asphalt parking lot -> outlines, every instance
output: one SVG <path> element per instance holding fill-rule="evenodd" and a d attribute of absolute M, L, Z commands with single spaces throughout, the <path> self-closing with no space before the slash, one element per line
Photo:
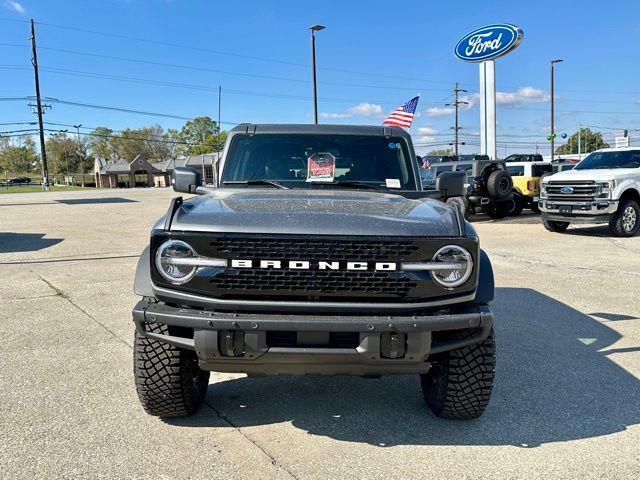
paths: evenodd
<path fill-rule="evenodd" d="M 137 255 L 145 246 L 151 225 L 164 212 L 173 193 L 165 189 L 9 194 L 0 197 L 0 372 L 0 478 L 301 478 L 637 478 L 640 469 L 640 238 L 611 239 L 603 227 L 573 227 L 564 235 L 548 233 L 532 215 L 504 222 L 475 222 L 483 246 L 493 261 L 498 286 L 494 304 L 498 353 L 496 384 L 489 407 L 482 419 L 467 422 L 443 421 L 433 416 L 423 403 L 417 378 L 401 376 L 373 380 L 343 377 L 274 377 L 250 380 L 242 375 L 213 374 L 205 407 L 194 417 L 184 420 L 162 421 L 146 415 L 138 404 L 132 377 L 132 325 L 130 311 L 136 300 L 132 287 Z"/>

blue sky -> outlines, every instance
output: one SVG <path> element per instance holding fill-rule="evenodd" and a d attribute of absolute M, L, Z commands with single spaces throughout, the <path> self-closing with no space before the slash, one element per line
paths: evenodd
<path fill-rule="evenodd" d="M 238 122 L 311 122 L 309 26 L 318 22 L 328 27 L 317 35 L 318 73 L 321 121 L 328 123 L 380 124 L 383 115 L 420 91 L 419 115 L 411 129 L 418 144 L 449 143 L 453 116 L 446 106 L 456 80 L 467 90 L 472 106 L 459 114 L 468 144 L 463 151 L 477 151 L 478 110 L 474 95 L 478 88 L 478 66 L 455 59 L 452 48 L 463 34 L 487 23 L 507 22 L 519 25 L 526 35 L 517 50 L 496 61 L 498 100 L 498 153 L 534 150 L 537 141 L 541 152 L 547 153 L 549 81 L 548 61 L 554 57 L 566 60 L 556 68 L 557 132 L 573 133 L 579 124 L 599 126 L 610 140 L 621 128 L 640 129 L 640 53 L 640 15 L 635 1 L 538 1 L 534 2 L 480 1 L 257 1 L 228 2 L 172 0 L 39 1 L 31 0 L 0 0 L 0 97 L 33 96 L 33 81 L 29 63 L 28 26 L 24 21 L 33 17 L 37 22 L 42 95 L 63 100 L 191 117 L 202 115 L 217 116 L 217 87 L 222 84 L 222 128 Z M 78 107 L 52 102 L 45 119 L 51 122 L 120 128 L 154 124 L 179 129 L 184 120 Z M 26 101 L 0 101 L 0 132 L 25 128 L 7 123 L 34 120 Z M 109 33 L 100 35 L 79 30 Z"/>

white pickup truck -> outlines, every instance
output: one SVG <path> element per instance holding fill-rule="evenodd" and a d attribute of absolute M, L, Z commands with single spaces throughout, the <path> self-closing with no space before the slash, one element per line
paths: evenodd
<path fill-rule="evenodd" d="M 640 228 L 640 147 L 612 148 L 599 150 L 590 154 L 573 169 L 545 177 L 542 181 L 539 204 L 542 215 L 542 222 L 547 230 L 555 232 L 564 232 L 571 223 L 608 223 L 611 233 L 616 236 L 626 237 L 633 236 Z"/>

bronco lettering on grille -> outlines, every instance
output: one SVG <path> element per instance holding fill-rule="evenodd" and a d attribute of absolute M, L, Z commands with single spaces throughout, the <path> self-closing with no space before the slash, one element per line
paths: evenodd
<path fill-rule="evenodd" d="M 386 271 L 393 271 L 397 270 L 397 264 L 393 262 L 355 262 L 321 261 L 315 262 L 299 260 L 294 261 L 266 260 L 231 259 L 231 268 L 249 268 L 272 269 L 278 269 L 287 268 L 293 270 L 309 270 L 313 269 L 322 270 L 346 270 L 361 271 L 365 270 Z"/>

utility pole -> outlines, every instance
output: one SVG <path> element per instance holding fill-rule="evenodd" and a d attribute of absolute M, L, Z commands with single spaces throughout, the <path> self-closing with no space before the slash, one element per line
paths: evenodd
<path fill-rule="evenodd" d="M 219 86 L 218 93 L 218 135 L 221 131 L 221 92 L 222 88 L 220 84 Z"/>
<path fill-rule="evenodd" d="M 39 131 L 41 156 L 43 181 L 42 185 L 44 190 L 49 190 L 49 181 L 44 132 L 43 123 L 43 109 L 41 101 L 37 56 L 36 40 L 35 33 L 34 20 L 31 18 L 30 23 L 31 36 L 30 37 L 32 49 L 32 63 L 34 70 L 34 76 L 36 101 Z"/>
<path fill-rule="evenodd" d="M 84 176 L 84 153 L 82 152 L 80 136 L 80 132 L 79 130 L 81 126 L 82 128 L 82 124 L 72 126 L 77 129 L 76 130 L 77 134 L 77 146 L 78 154 L 80 157 L 80 161 L 81 169 L 80 167 L 81 181 L 81 185 L 84 189 L 85 185 Z"/>
<path fill-rule="evenodd" d="M 555 160 L 554 159 L 554 142 L 555 138 L 554 121 L 554 67 L 555 63 L 559 63 L 563 61 L 562 59 L 556 59 L 550 61 L 550 129 L 551 161 Z"/>
<path fill-rule="evenodd" d="M 312 64 L 312 79 L 313 93 L 314 115 L 314 124 L 318 124 L 317 92 L 316 71 L 316 64 L 315 41 L 315 32 L 323 29 L 327 27 L 317 24 L 310 27 L 311 33 L 311 42 Z"/>
<path fill-rule="evenodd" d="M 579 123 L 578 134 L 578 160 L 581 161 L 581 152 L 582 148 L 581 147 L 581 126 Z"/>
<path fill-rule="evenodd" d="M 445 106 L 454 106 L 455 113 L 454 114 L 454 127 L 450 127 L 454 130 L 454 154 L 457 156 L 459 152 L 459 130 L 463 129 L 459 125 L 458 119 L 459 107 L 461 105 L 467 105 L 470 103 L 466 101 L 459 100 L 459 93 L 461 92 L 465 93 L 468 91 L 463 89 L 459 88 L 457 81 L 455 87 L 453 91 L 455 96 L 455 101 L 451 104 L 445 104 Z"/>

